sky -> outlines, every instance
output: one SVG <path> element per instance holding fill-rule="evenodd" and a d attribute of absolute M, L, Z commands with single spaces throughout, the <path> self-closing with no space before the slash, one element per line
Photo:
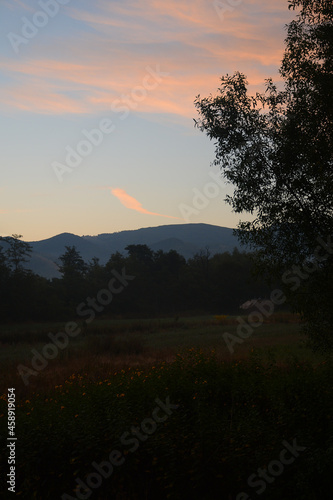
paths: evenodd
<path fill-rule="evenodd" d="M 42 240 L 67 231 L 82 236 L 170 224 L 203 223 L 235 228 L 239 221 L 249 219 L 248 214 L 235 214 L 224 200 L 233 187 L 224 184 L 217 167 L 210 166 L 214 159 L 214 143 L 193 125 L 198 114 L 193 102 L 198 94 L 203 97 L 216 93 L 221 76 L 239 71 L 247 75 L 250 92 L 263 91 L 265 78 L 280 79 L 278 71 L 284 51 L 285 26 L 296 14 L 287 10 L 287 0 L 93 0 L 0 0 L 0 131 L 1 135 L 0 200 L 0 235 L 22 234 L 25 241 Z"/>

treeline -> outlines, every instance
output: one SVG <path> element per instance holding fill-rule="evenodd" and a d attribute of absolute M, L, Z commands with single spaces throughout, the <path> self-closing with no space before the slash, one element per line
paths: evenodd
<path fill-rule="evenodd" d="M 63 255 L 59 256 L 61 278 L 46 279 L 25 268 L 31 253 L 30 245 L 20 240 L 21 236 L 14 235 L 11 237 L 1 238 L 0 253 L 0 321 L 25 321 L 56 320 L 61 321 L 76 317 L 80 305 L 81 315 L 89 308 L 84 304 L 92 304 L 97 315 L 109 317 L 157 317 L 163 315 L 204 314 L 226 314 L 241 313 L 239 306 L 249 299 L 269 296 L 270 289 L 262 282 L 255 281 L 252 275 L 252 264 L 251 255 L 237 250 L 213 255 L 206 249 L 187 260 L 173 249 L 168 252 L 160 250 L 155 252 L 145 245 L 130 245 L 126 247 L 127 255 L 125 256 L 118 252 L 112 254 L 106 264 L 101 264 L 96 257 L 86 263 L 76 248 L 67 246 Z M 115 279 L 115 271 L 120 276 L 131 276 L 126 287 L 120 281 Z M 120 292 L 111 294 L 108 285 L 111 279 Z"/>

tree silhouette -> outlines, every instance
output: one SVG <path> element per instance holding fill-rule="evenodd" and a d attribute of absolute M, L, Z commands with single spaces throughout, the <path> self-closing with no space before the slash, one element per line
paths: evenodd
<path fill-rule="evenodd" d="M 285 51 L 280 73 L 284 81 L 284 88 L 279 91 L 270 78 L 266 83 L 265 93 L 248 96 L 246 76 L 240 72 L 222 77 L 218 95 L 201 99 L 199 95 L 195 101 L 200 117 L 195 121 L 197 126 L 216 142 L 214 165 L 219 165 L 225 179 L 234 185 L 233 195 L 227 197 L 227 201 L 236 213 L 249 212 L 255 216 L 253 221 L 244 221 L 239 224 L 237 233 L 241 241 L 257 251 L 257 271 L 279 279 L 287 269 L 313 262 L 313 253 L 320 237 L 326 241 L 333 231 L 333 4 L 330 0 L 289 0 L 289 8 L 300 7 L 300 12 L 296 19 L 289 24 Z M 286 292 L 295 306 L 313 326 L 309 331 L 316 335 L 320 329 L 333 337 L 333 319 L 330 307 L 320 289 L 330 294 L 329 302 L 333 302 L 332 283 L 332 251 L 317 266 L 317 275 L 301 285 L 296 294 L 286 287 Z M 311 300 L 320 308 L 320 314 L 312 315 L 309 308 Z M 319 318 L 326 318 L 324 323 L 320 325 Z M 327 319 L 331 325 L 327 329 Z M 322 286 L 316 285 L 318 279 Z"/>
<path fill-rule="evenodd" d="M 27 242 L 21 241 L 22 235 L 12 234 L 12 237 L 0 237 L 0 241 L 2 241 L 8 244 L 8 246 L 5 252 L 9 266 L 14 273 L 22 272 L 26 271 L 25 270 L 24 264 L 28 262 L 32 251 L 32 247 Z"/>
<path fill-rule="evenodd" d="M 75 246 L 66 246 L 66 252 L 59 257 L 62 264 L 59 266 L 59 270 L 62 275 L 62 284 L 63 292 L 68 304 L 71 308 L 78 304 L 78 303 L 86 294 L 85 274 L 87 270 L 87 266 L 80 254 L 77 250 Z"/>

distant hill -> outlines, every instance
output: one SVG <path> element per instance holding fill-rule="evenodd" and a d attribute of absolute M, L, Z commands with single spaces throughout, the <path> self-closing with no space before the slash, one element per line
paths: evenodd
<path fill-rule="evenodd" d="M 66 246 L 75 246 L 86 262 L 97 256 L 100 260 L 101 264 L 105 264 L 112 253 L 118 252 L 126 254 L 125 247 L 131 244 L 145 244 L 155 251 L 160 249 L 166 252 L 172 249 L 183 255 L 187 259 L 207 247 L 212 254 L 228 251 L 232 252 L 235 247 L 240 248 L 240 244 L 233 234 L 233 229 L 206 224 L 180 224 L 178 225 L 169 225 L 110 233 L 106 233 L 95 236 L 79 236 L 69 233 L 64 233 L 41 241 L 29 242 L 33 248 L 33 252 L 29 268 L 38 274 L 48 278 L 60 276 L 58 270 L 57 264 L 59 256 L 63 254 Z"/>

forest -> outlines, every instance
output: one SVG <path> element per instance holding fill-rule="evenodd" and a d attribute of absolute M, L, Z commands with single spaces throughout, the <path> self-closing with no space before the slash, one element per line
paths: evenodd
<path fill-rule="evenodd" d="M 123 293 L 114 294 L 110 303 L 96 310 L 105 317 L 112 318 L 152 317 L 200 314 L 235 314 L 246 300 L 268 296 L 270 290 L 263 280 L 256 280 L 253 276 L 253 255 L 236 249 L 232 253 L 228 252 L 212 255 L 207 247 L 187 260 L 175 250 L 167 251 L 153 251 L 146 245 L 128 245 L 126 248 L 127 256 L 118 252 L 111 254 L 109 260 L 102 265 L 96 257 L 86 263 L 74 246 L 67 246 L 59 257 L 59 270 L 62 277 L 49 280 L 34 273 L 26 268 L 31 250 L 29 244 L 21 240 L 18 234 L 2 239 L 3 244 L 0 248 L 0 322 L 25 321 L 66 320 L 76 316 L 80 305 L 101 294 L 101 301 L 108 302 L 102 295 L 115 273 L 124 273 L 132 277 Z"/>

